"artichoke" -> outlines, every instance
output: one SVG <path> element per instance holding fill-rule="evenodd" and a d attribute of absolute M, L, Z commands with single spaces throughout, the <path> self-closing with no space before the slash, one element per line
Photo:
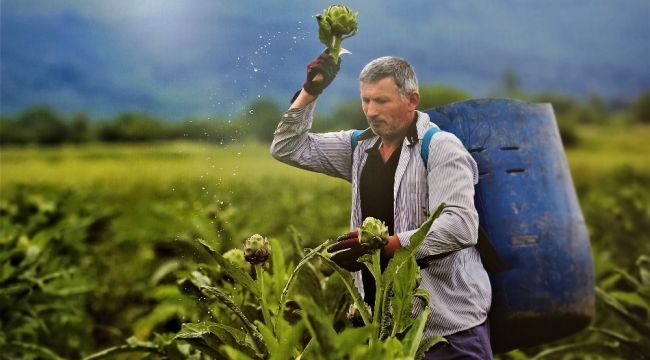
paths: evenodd
<path fill-rule="evenodd" d="M 367 217 L 359 228 L 359 240 L 360 244 L 373 249 L 377 249 L 381 248 L 387 244 L 389 240 L 389 235 L 387 226 L 382 221 L 372 217 Z"/>
<path fill-rule="evenodd" d="M 337 63 L 341 50 L 341 44 L 343 39 L 353 36 L 357 32 L 358 26 L 358 13 L 353 11 L 348 7 L 344 5 L 332 5 L 324 10 L 322 15 L 317 15 L 316 19 L 319 26 L 319 39 L 327 48 L 329 53 L 333 58 Z"/>
<path fill-rule="evenodd" d="M 249 238 L 245 241 L 244 252 L 244 256 L 245 260 L 252 264 L 263 264 L 267 260 L 271 253 L 271 248 L 267 238 L 263 237 L 258 234 L 254 234 Z"/>

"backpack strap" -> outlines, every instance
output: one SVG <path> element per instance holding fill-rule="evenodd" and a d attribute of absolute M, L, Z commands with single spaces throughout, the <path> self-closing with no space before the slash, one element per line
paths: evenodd
<path fill-rule="evenodd" d="M 421 156 L 423 160 L 425 168 L 427 167 L 429 154 L 429 147 L 431 139 L 436 133 L 440 132 L 440 129 L 433 127 L 427 130 L 424 135 L 422 140 L 421 149 Z"/>
<path fill-rule="evenodd" d="M 351 139 L 351 148 L 353 153 L 355 149 L 358 144 L 358 139 L 360 135 L 365 131 L 363 130 L 355 130 L 352 132 Z"/>

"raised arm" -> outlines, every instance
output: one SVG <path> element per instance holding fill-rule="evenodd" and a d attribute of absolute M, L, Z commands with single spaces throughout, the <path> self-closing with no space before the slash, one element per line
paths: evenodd
<path fill-rule="evenodd" d="M 307 75 L 303 87 L 294 99 L 288 111 L 284 114 L 274 134 L 274 138 L 271 147 L 271 154 L 278 160 L 293 166 L 345 179 L 351 181 L 351 139 L 352 131 L 345 131 L 317 134 L 310 132 L 316 98 L 333 80 L 340 66 L 340 61 L 336 64 L 328 53 L 323 53 L 307 65 Z"/>

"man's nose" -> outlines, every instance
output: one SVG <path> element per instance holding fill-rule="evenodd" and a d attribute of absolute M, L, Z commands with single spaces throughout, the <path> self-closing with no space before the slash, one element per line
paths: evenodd
<path fill-rule="evenodd" d="M 377 116 L 377 108 L 372 103 L 368 103 L 367 105 L 366 103 L 366 116 L 370 118 Z"/>

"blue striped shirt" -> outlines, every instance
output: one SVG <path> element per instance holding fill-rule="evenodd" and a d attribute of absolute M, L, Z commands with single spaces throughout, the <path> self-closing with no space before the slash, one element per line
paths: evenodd
<path fill-rule="evenodd" d="M 430 142 L 428 164 L 425 168 L 420 152 L 420 142 L 427 129 L 436 125 L 430 122 L 427 113 L 418 112 L 416 127 L 419 141 L 404 139 L 395 176 L 393 192 L 394 196 L 394 228 L 402 246 L 406 246 L 417 229 L 443 201 L 447 205 L 440 217 L 434 221 L 424 242 L 416 254 L 416 258 L 452 252 L 449 256 L 431 262 L 430 266 L 421 270 L 422 280 L 420 286 L 431 295 L 431 313 L 424 336 L 447 335 L 471 328 L 486 321 L 491 302 L 491 289 L 489 279 L 475 246 L 478 234 L 478 215 L 474 205 L 474 186 L 478 180 L 478 166 L 457 137 L 447 132 L 441 132 L 435 135 Z M 367 157 L 366 151 L 375 143 L 377 137 L 368 130 L 361 135 L 358 145 L 352 154 L 351 141 L 352 130 L 326 133 L 310 133 L 315 106 L 313 102 L 304 108 L 292 109 L 285 113 L 274 134 L 271 152 L 276 159 L 296 167 L 344 179 L 352 183 L 351 228 L 356 228 L 362 223 L 359 190 L 360 176 Z M 357 287 L 363 295 L 363 287 L 360 272 L 353 273 Z M 421 302 L 415 302 L 414 316 L 423 310 Z"/>

